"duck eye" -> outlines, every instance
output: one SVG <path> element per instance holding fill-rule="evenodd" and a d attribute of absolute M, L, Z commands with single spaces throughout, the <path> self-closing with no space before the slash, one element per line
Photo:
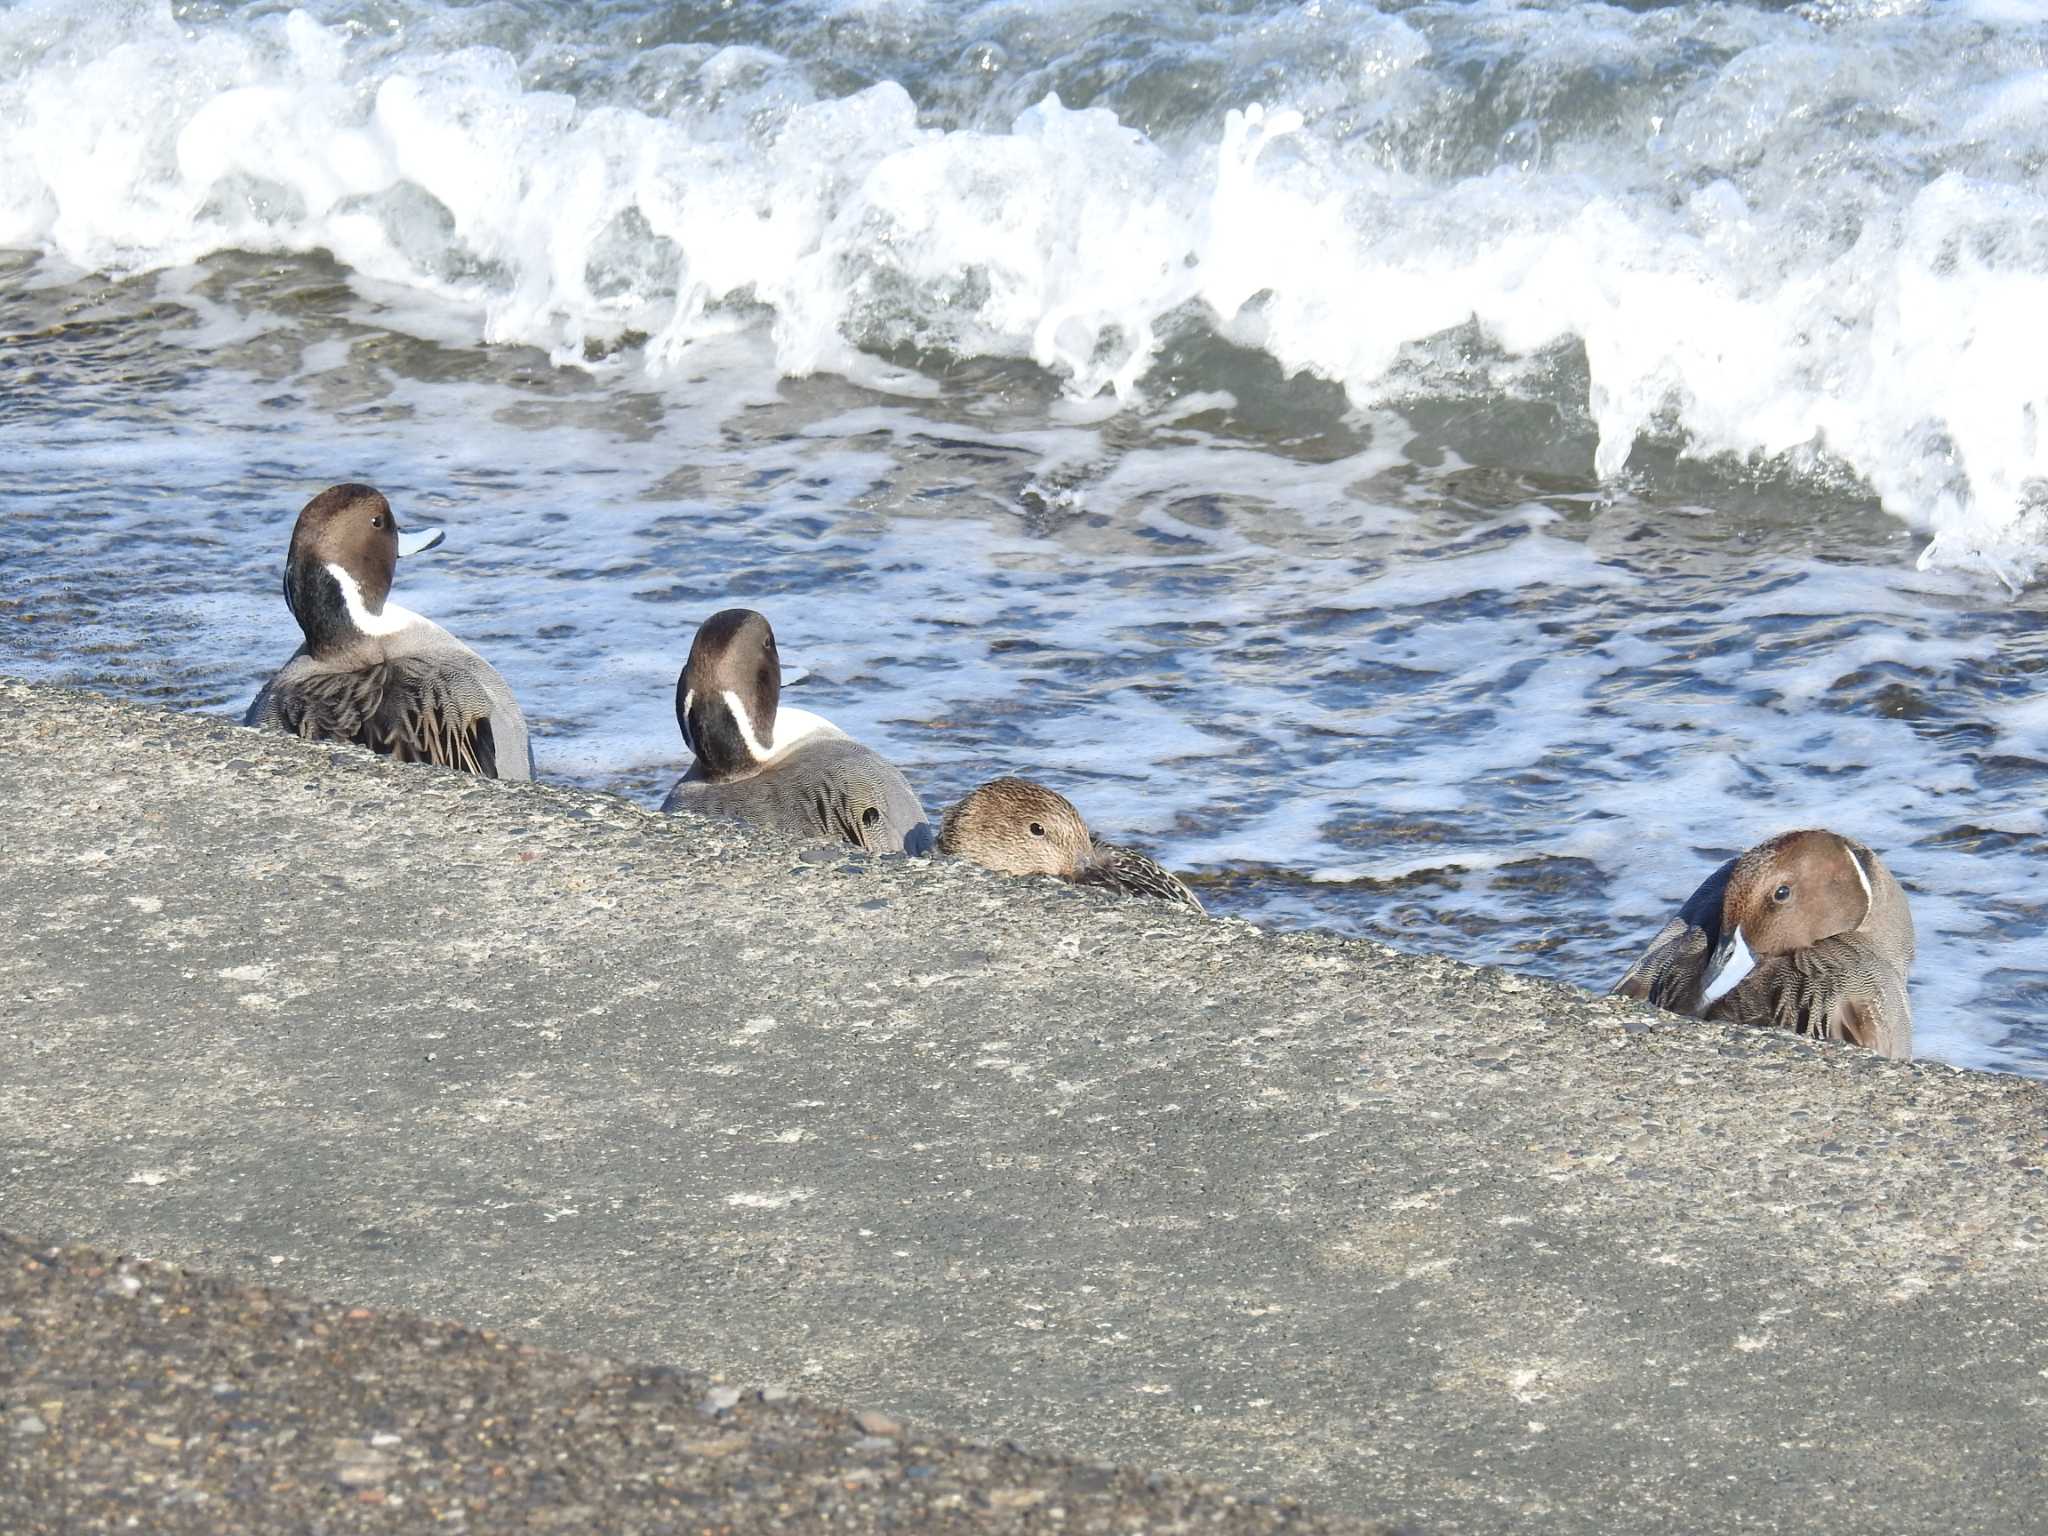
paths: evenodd
<path fill-rule="evenodd" d="M 373 515 L 372 524 L 372 528 L 383 529 L 387 524 L 387 519 L 381 514 Z"/>
<path fill-rule="evenodd" d="M 1792 892 L 1789 883 L 1781 883 L 1773 893 L 1773 902 L 1784 903 L 1790 899 Z"/>
<path fill-rule="evenodd" d="M 1046 835 L 1044 827 L 1041 823 L 1034 821 L 1029 824 L 1029 830 L 1031 835 L 1036 838 L 1042 838 Z"/>

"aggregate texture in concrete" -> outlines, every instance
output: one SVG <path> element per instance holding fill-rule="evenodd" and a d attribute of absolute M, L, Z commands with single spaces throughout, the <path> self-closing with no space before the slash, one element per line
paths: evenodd
<path fill-rule="evenodd" d="M 823 1408 L 773 1384 L 746 1391 L 670 1368 L 628 1368 L 539 1350 L 493 1332 L 324 1302 L 80 1249 L 42 1249 L 0 1233 L 0 1357 L 11 1401 L 0 1402 L 0 1530 L 11 1536 L 77 1536 L 141 1529 L 158 1536 L 278 1536 L 282 1533 L 567 1531 L 589 1536 L 677 1536 L 684 1532 L 857 1533 L 888 1530 L 1057 1533 L 1200 1532 L 1224 1536 L 1366 1536 L 1390 1530 L 1105 1464 L 1077 1464 L 929 1432 L 878 1412 Z"/>
<path fill-rule="evenodd" d="M 942 862 L 862 858 L 542 785 L 498 785 L 57 690 L 0 684 L 0 1228 L 138 1253 L 364 1305 L 455 1317 L 569 1351 L 703 1367 L 1047 1452 L 1156 1467 L 1433 1530 L 1933 1531 L 2042 1529 L 2048 1378 L 2042 1085 L 1675 1019 L 1566 987 L 1325 936 L 1290 936 Z"/>

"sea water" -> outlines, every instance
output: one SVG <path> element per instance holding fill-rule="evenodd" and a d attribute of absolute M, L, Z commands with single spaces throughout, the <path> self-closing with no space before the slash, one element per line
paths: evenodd
<path fill-rule="evenodd" d="M 485 652 L 526 704 L 542 775 L 654 800 L 685 762 L 671 691 L 695 621 L 721 606 L 758 606 L 809 674 L 790 694 L 900 761 L 933 810 L 995 773 L 1030 773 L 1067 792 L 1095 825 L 1190 873 L 1211 909 L 1276 926 L 1313 925 L 1603 987 L 1717 861 L 1781 828 L 1825 823 L 1878 847 L 1911 891 L 1921 942 L 1913 983 L 1920 1053 L 1960 1064 L 2048 1072 L 2048 653 L 2037 586 L 2048 522 L 2048 23 L 2023 0 L 1760 5 L 1112 3 L 581 4 L 360 0 L 308 5 L 31 2 L 0 10 L 0 669 L 233 715 L 298 640 L 277 585 L 291 517 L 326 482 L 367 479 L 448 543 L 401 568 L 398 593 Z"/>

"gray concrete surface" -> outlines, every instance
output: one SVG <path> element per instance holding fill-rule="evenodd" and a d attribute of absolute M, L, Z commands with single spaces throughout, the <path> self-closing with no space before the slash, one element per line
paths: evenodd
<path fill-rule="evenodd" d="M 969 868 L 843 857 L 545 786 L 497 786 L 68 693 L 0 686 L 0 1190 L 0 1227 L 195 1263 L 307 1292 L 501 1326 L 567 1349 L 708 1367 L 1044 1449 L 1158 1466 L 1433 1530 L 2023 1530 L 2043 1527 L 2048 1370 L 2042 1086 L 1666 1018 L 1569 989 L 1325 937 L 1288 937 Z"/>

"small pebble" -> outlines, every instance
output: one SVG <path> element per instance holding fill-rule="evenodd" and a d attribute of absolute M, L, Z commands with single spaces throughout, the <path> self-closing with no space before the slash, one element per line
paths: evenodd
<path fill-rule="evenodd" d="M 854 1423 L 869 1437 L 899 1438 L 902 1434 L 902 1428 L 898 1422 L 886 1415 L 875 1411 L 864 1411 L 855 1415 Z"/>
<path fill-rule="evenodd" d="M 43 1435 L 47 1432 L 48 1426 L 42 1417 L 34 1412 L 30 1412 L 16 1419 L 12 1426 L 12 1432 L 18 1436 L 30 1437 Z"/>
<path fill-rule="evenodd" d="M 987 1498 L 991 1507 L 1000 1511 L 1008 1511 L 1030 1509 L 1043 1502 L 1047 1496 L 1045 1490 L 1026 1488 L 1001 1488 L 988 1491 Z"/>
<path fill-rule="evenodd" d="M 739 1402 L 741 1395 L 738 1389 L 730 1387 L 715 1387 L 708 1392 L 701 1404 L 702 1411 L 714 1416 L 731 1411 Z"/>
<path fill-rule="evenodd" d="M 357 1488 L 379 1485 L 397 1468 L 394 1459 L 362 1442 L 351 1439 L 337 1439 L 334 1443 L 335 1477 L 343 1486 Z"/>

